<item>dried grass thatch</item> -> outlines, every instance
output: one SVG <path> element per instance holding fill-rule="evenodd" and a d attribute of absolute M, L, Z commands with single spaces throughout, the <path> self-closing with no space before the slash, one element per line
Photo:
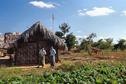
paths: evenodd
<path fill-rule="evenodd" d="M 59 47 L 60 48 L 64 48 L 65 46 L 65 44 L 63 40 L 57 36 L 52 32 L 48 30 L 47 29 L 44 25 L 43 27 L 43 23 L 42 25 L 40 21 L 37 22 L 30 27 L 32 28 L 30 28 L 20 35 L 19 37 L 15 42 L 15 43 L 17 46 L 23 44 L 21 43 L 29 42 L 33 42 L 47 40 L 51 42 L 53 42 L 54 45 Z"/>

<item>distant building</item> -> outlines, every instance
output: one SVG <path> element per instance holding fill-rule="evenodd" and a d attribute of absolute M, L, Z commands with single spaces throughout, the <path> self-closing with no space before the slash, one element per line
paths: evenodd
<path fill-rule="evenodd" d="M 8 32 L 4 34 L 0 34 L 0 56 L 4 56 L 5 54 L 6 52 L 7 54 L 7 49 L 10 48 L 12 43 L 14 43 L 14 41 L 22 34 L 18 32 Z"/>
<path fill-rule="evenodd" d="M 13 43 L 21 34 L 22 33 L 16 32 L 8 32 L 4 34 L 4 43 Z"/>

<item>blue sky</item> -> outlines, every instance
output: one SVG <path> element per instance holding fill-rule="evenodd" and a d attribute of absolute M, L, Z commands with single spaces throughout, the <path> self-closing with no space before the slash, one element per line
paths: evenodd
<path fill-rule="evenodd" d="M 56 31 L 59 30 L 58 25 L 64 22 L 70 23 L 69 24 L 71 27 L 71 32 L 73 32 L 76 36 L 80 37 L 84 37 L 93 32 L 98 34 L 97 35 L 98 39 L 101 38 L 106 38 L 110 37 L 115 39 L 113 40 L 117 40 L 120 38 L 126 38 L 126 4 L 125 6 L 126 0 L 1 0 L 0 3 L 0 31 L 1 33 L 8 32 L 22 32 L 24 31 L 34 23 L 38 21 L 41 21 L 44 25 L 50 29 L 52 29 L 51 27 L 51 17 L 52 13 L 54 14 L 55 18 L 54 27 L 56 27 L 52 30 Z"/>

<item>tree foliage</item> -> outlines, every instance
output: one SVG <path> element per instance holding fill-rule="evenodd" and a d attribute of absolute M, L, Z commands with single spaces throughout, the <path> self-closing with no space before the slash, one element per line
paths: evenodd
<path fill-rule="evenodd" d="M 63 35 L 67 35 L 65 34 L 68 33 L 71 27 L 66 23 L 62 23 L 59 27 L 63 34 Z"/>
<path fill-rule="evenodd" d="M 90 46 L 95 47 L 102 49 L 109 50 L 119 50 L 124 51 L 126 48 L 126 40 L 124 39 L 120 39 L 117 44 L 113 44 L 113 39 L 112 38 L 102 39 L 97 40 L 99 41 L 93 42 L 93 38 L 97 35 L 93 34 L 90 34 L 87 38 L 83 39 L 83 40 L 80 45 L 80 49 L 85 49 L 83 50 L 90 51 L 87 49 L 91 49 L 88 47 L 92 47 Z"/>
<path fill-rule="evenodd" d="M 61 25 L 59 25 L 59 27 L 61 31 L 58 31 L 55 33 L 57 36 L 61 38 L 64 39 L 67 46 L 68 47 L 68 50 L 71 50 L 71 48 L 73 48 L 75 46 L 75 44 L 77 44 L 76 37 L 73 35 L 73 33 L 69 33 L 69 31 L 71 27 L 67 23 L 64 22 L 64 23 L 62 23 Z M 69 34 L 68 34 L 69 33 Z"/>
<path fill-rule="evenodd" d="M 90 33 L 88 37 L 83 39 L 80 45 L 80 49 L 84 49 L 86 51 L 90 48 L 93 43 L 93 39 L 97 36 L 96 35 L 95 33 L 91 33 L 91 35 Z"/>
<path fill-rule="evenodd" d="M 68 50 L 72 50 L 70 49 L 75 46 L 76 42 L 76 37 L 71 33 L 67 35 L 66 38 L 66 42 L 68 49 Z"/>
<path fill-rule="evenodd" d="M 62 38 L 64 34 L 62 32 L 58 31 L 54 34 L 56 35 L 61 38 Z"/>
<path fill-rule="evenodd" d="M 120 39 L 118 43 L 119 49 L 123 51 L 124 50 L 126 49 L 126 40 L 124 39 Z"/>
<path fill-rule="evenodd" d="M 91 55 L 91 48 L 93 43 L 93 39 L 97 36 L 96 35 L 95 33 L 91 33 L 88 37 L 83 39 L 80 45 L 80 49 L 83 49 L 88 52 L 89 55 Z"/>
<path fill-rule="evenodd" d="M 112 38 L 108 38 L 106 39 L 100 39 L 96 42 L 94 42 L 92 46 L 95 47 L 102 49 L 112 49 L 112 45 L 113 39 Z"/>
<path fill-rule="evenodd" d="M 93 33 L 89 34 L 89 35 L 86 39 L 89 41 L 93 41 L 94 38 L 97 37 L 96 33 Z"/>

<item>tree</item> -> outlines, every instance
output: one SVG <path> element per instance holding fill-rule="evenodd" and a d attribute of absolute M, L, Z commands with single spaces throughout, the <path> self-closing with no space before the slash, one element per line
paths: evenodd
<path fill-rule="evenodd" d="M 112 44 L 113 40 L 112 38 L 109 38 L 105 39 L 107 43 Z"/>
<path fill-rule="evenodd" d="M 66 42 L 68 49 L 68 51 L 70 51 L 72 47 L 73 48 L 75 46 L 76 42 L 76 37 L 71 33 L 67 35 L 66 38 Z"/>
<path fill-rule="evenodd" d="M 104 39 L 99 39 L 101 40 L 98 40 L 96 48 L 97 47 L 101 49 L 107 49 L 108 47 L 105 40 Z"/>
<path fill-rule="evenodd" d="M 65 37 L 66 33 L 68 33 L 69 32 L 70 26 L 66 23 L 62 23 L 59 27 Z"/>
<path fill-rule="evenodd" d="M 113 44 L 112 46 L 113 39 L 111 38 L 107 38 L 106 40 L 105 38 L 106 44 L 107 49 L 112 49 Z"/>
<path fill-rule="evenodd" d="M 87 47 L 88 43 L 87 39 L 83 39 L 80 45 L 80 49 L 82 50 L 83 48 L 86 52 L 87 51 Z"/>
<path fill-rule="evenodd" d="M 93 43 L 93 39 L 96 37 L 96 33 L 91 33 L 87 38 L 83 39 L 83 40 L 80 45 L 80 49 L 83 49 L 89 53 L 90 56 L 91 54 L 91 48 Z"/>
<path fill-rule="evenodd" d="M 92 46 L 95 47 L 102 49 L 112 49 L 112 45 L 113 39 L 109 38 L 105 39 L 100 39 L 96 42 L 94 42 Z"/>
<path fill-rule="evenodd" d="M 89 41 L 93 41 L 93 40 L 96 36 L 97 38 L 96 33 L 93 33 L 89 34 L 89 35 L 86 39 Z"/>
<path fill-rule="evenodd" d="M 59 31 L 58 31 L 54 34 L 61 38 L 63 37 L 63 33 Z"/>
<path fill-rule="evenodd" d="M 120 39 L 118 43 L 118 45 L 120 49 L 120 50 L 124 51 L 126 48 L 126 40 L 124 39 Z"/>
<path fill-rule="evenodd" d="M 103 43 L 103 39 L 99 39 L 96 43 L 95 41 L 92 46 L 95 47 L 101 48 L 100 47 Z"/>
<path fill-rule="evenodd" d="M 63 24 L 59 25 L 59 27 L 61 31 L 57 31 L 55 34 L 59 37 L 63 39 L 64 39 L 69 51 L 72 50 L 70 49 L 76 45 L 74 44 L 77 44 L 76 38 L 72 33 L 68 34 L 67 35 L 68 31 L 69 33 L 70 27 L 67 23 L 61 23 Z"/>
<path fill-rule="evenodd" d="M 83 39 L 80 45 L 81 50 L 82 49 L 86 49 L 87 51 L 87 47 L 90 46 L 90 48 L 93 43 L 93 39 L 96 37 L 96 33 L 91 33 L 91 35 L 90 33 L 88 37 Z"/>
<path fill-rule="evenodd" d="M 111 50 L 116 51 L 119 49 L 119 44 L 114 44 L 113 47 L 114 48 Z"/>

